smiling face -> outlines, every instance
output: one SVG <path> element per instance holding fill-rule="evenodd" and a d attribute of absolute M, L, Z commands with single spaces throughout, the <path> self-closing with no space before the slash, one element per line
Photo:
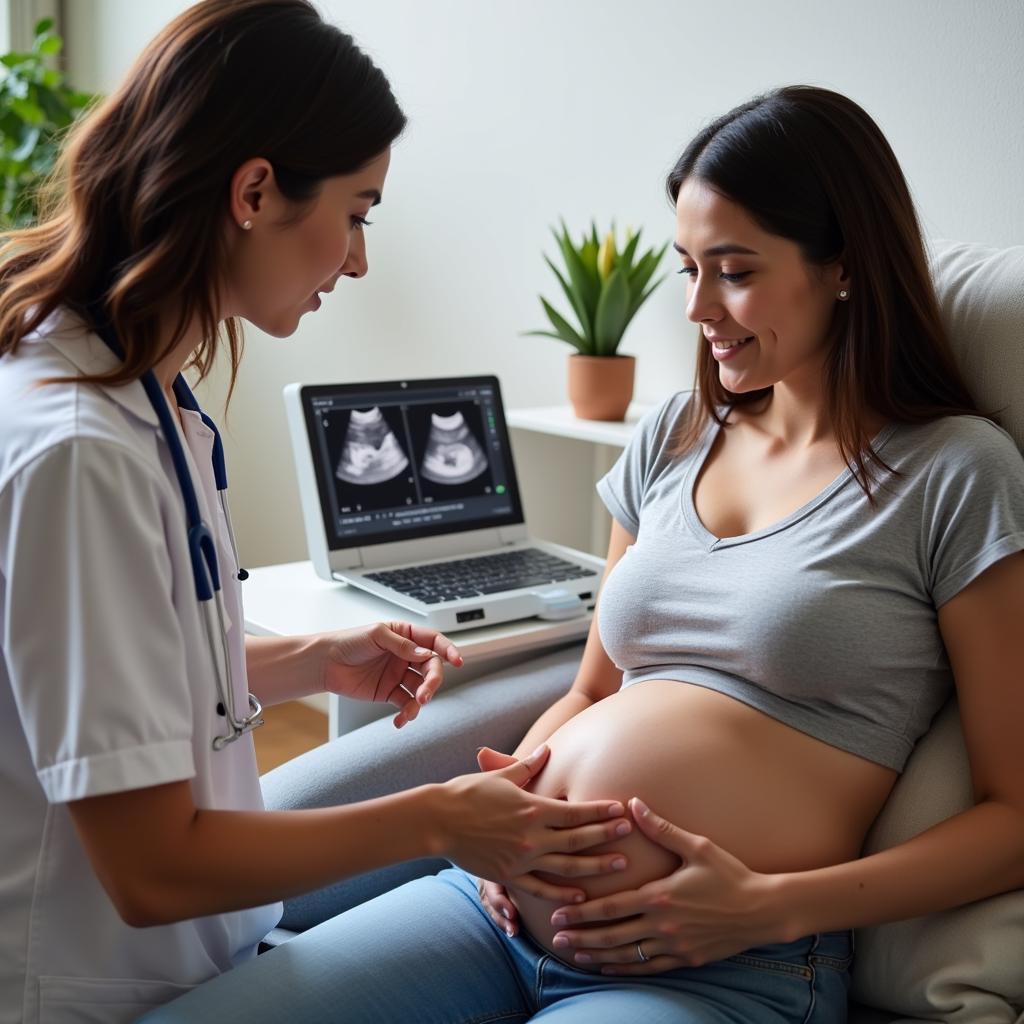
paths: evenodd
<path fill-rule="evenodd" d="M 719 366 L 720 383 L 733 393 L 753 391 L 783 382 L 820 387 L 828 331 L 834 313 L 838 290 L 846 285 L 841 264 L 819 267 L 807 264 L 797 243 L 765 231 L 737 204 L 719 194 L 693 176 L 682 185 L 677 200 L 677 228 L 675 245 L 682 259 L 681 273 L 687 276 L 687 317 L 702 326 L 703 336 Z"/>
<path fill-rule="evenodd" d="M 238 170 L 233 178 L 228 263 L 222 306 L 222 316 L 241 316 L 271 336 L 284 337 L 295 332 L 302 314 L 320 309 L 319 293 L 330 292 L 340 276 L 359 278 L 368 271 L 364 231 L 368 211 L 380 201 L 390 159 L 389 149 L 355 173 L 325 179 L 317 196 L 304 208 L 298 208 L 280 193 L 268 162 L 253 159 Z"/>

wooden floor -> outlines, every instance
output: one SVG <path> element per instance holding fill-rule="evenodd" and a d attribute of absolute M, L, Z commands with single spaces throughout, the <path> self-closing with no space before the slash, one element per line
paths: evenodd
<path fill-rule="evenodd" d="M 258 768 L 261 775 L 300 754 L 327 741 L 328 735 L 328 719 L 327 715 L 298 701 L 281 704 L 267 709 L 264 714 L 265 724 L 253 732 Z"/>

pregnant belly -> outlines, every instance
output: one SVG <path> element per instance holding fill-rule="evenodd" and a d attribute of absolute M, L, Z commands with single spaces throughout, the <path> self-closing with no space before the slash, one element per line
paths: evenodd
<path fill-rule="evenodd" d="M 857 857 L 864 836 L 893 783 L 895 773 L 794 730 L 733 699 L 698 686 L 674 681 L 653 680 L 635 684 L 579 713 L 551 736 L 549 761 L 530 786 L 535 793 L 571 800 L 640 797 L 656 812 L 686 830 L 707 836 L 758 872 L 776 872 L 808 869 Z M 634 888 L 674 871 L 680 864 L 676 855 L 645 838 L 635 826 L 632 835 L 596 849 L 623 853 L 629 862 L 625 871 L 579 880 L 549 879 L 559 884 L 578 885 L 592 898 Z M 553 953 L 550 916 L 558 904 L 513 892 L 523 924 L 536 941 Z"/>

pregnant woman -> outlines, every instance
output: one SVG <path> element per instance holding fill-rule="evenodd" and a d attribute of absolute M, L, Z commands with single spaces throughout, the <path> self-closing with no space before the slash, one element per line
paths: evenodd
<path fill-rule="evenodd" d="M 1024 780 L 1016 752 L 1024 706 L 1024 645 L 1019 627 L 1024 574 L 1024 463 L 1010 438 L 976 407 L 948 352 L 910 195 L 897 162 L 875 123 L 854 103 L 828 90 L 791 86 L 744 104 L 709 126 L 686 149 L 668 178 L 689 318 L 702 329 L 695 391 L 673 396 L 647 418 L 599 491 L 615 520 L 598 612 L 574 686 L 529 730 L 521 751 L 547 741 L 551 755 L 533 790 L 565 800 L 628 799 L 639 830 L 602 848 L 621 858 L 621 870 L 567 888 L 566 879 L 533 872 L 500 885 L 453 870 L 411 883 L 321 926 L 182 1004 L 220 1021 L 295 1020 L 461 1022 L 842 1022 L 853 927 L 932 912 L 1024 886 Z M 956 685 L 977 795 L 977 805 L 902 846 L 859 860 L 864 838 L 918 738 Z M 484 753 L 481 767 L 501 767 L 506 755 Z"/>

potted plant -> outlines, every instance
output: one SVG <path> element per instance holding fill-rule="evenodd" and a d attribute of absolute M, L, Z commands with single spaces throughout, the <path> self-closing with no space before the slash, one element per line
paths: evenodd
<path fill-rule="evenodd" d="M 574 243 L 563 221 L 560 232 L 552 230 L 567 271 L 564 275 L 545 254 L 545 259 L 556 276 L 579 325 L 575 327 L 544 298 L 540 300 L 553 329 L 525 333 L 556 338 L 573 346 L 578 351 L 569 357 L 568 392 L 576 416 L 583 419 L 622 420 L 632 398 L 636 358 L 616 353 L 631 318 L 665 277 L 650 281 L 667 248 L 667 243 L 658 250 L 651 248 L 638 257 L 640 232 L 627 231 L 625 246 L 621 251 L 616 248 L 614 225 L 601 242 L 594 222 L 579 244 Z"/>
<path fill-rule="evenodd" d="M 37 191 L 52 170 L 64 131 L 93 100 L 93 96 L 75 90 L 66 85 L 63 72 L 48 65 L 49 60 L 61 51 L 64 40 L 53 31 L 53 19 L 44 19 L 35 25 L 35 38 L 31 51 L 6 53 L 0 59 L 5 73 L 0 81 L 0 230 L 26 226 L 37 221 Z"/>

